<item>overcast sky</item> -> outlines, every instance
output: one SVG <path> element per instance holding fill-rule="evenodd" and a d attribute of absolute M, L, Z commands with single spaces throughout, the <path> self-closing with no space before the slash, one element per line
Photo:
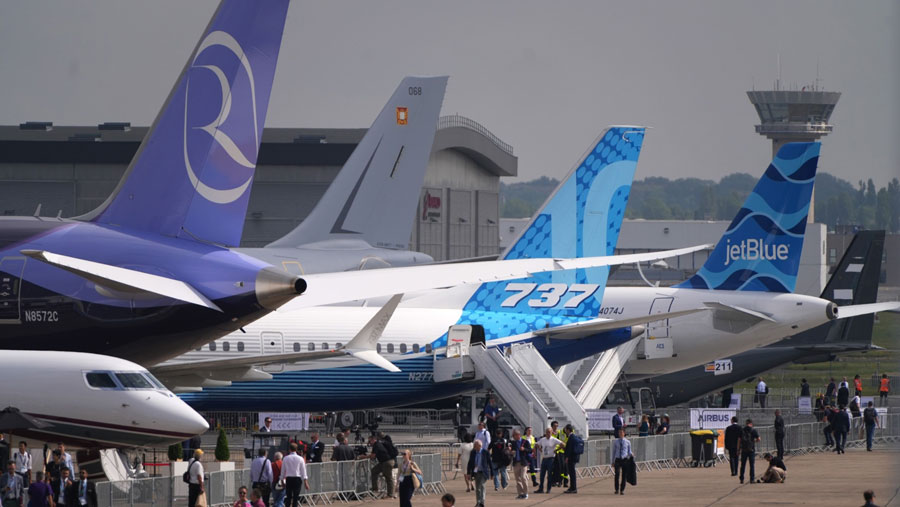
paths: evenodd
<path fill-rule="evenodd" d="M 753 132 L 758 119 L 744 91 L 772 88 L 780 54 L 782 83 L 801 86 L 814 82 L 817 72 L 825 89 L 843 93 L 831 120 L 836 130 L 824 140 L 820 168 L 851 181 L 872 177 L 880 187 L 900 173 L 900 1 L 864 1 L 626 1 L 361 1 L 295 1 L 290 7 L 267 127 L 368 127 L 403 75 L 451 75 L 442 114 L 458 113 L 477 120 L 515 148 L 521 181 L 543 175 L 562 177 L 605 125 L 617 123 L 652 125 L 638 169 L 638 178 L 651 176 L 715 178 L 736 171 L 760 174 L 771 157 L 771 143 Z M 122 121 L 149 125 L 215 8 L 217 1 L 0 1 L 0 125 L 39 119 L 61 125 Z"/>

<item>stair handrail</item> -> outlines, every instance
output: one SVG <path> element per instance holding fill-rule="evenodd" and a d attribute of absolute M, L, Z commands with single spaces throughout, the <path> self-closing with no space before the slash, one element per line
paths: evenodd
<path fill-rule="evenodd" d="M 518 418 L 521 412 L 525 413 L 531 411 L 536 415 L 549 414 L 549 409 L 525 381 L 503 352 L 499 348 L 493 347 L 488 348 L 483 344 L 478 344 L 470 347 L 470 357 L 477 363 L 482 354 L 498 367 L 495 371 L 501 372 L 508 383 L 520 393 L 525 401 L 526 405 L 530 403 L 531 407 L 519 407 L 518 400 L 503 399 Z M 501 388 L 495 384 L 494 388 Z M 505 363 L 506 368 L 502 368 Z M 483 376 L 486 372 L 481 372 Z M 546 415 L 542 417 L 546 419 Z"/>

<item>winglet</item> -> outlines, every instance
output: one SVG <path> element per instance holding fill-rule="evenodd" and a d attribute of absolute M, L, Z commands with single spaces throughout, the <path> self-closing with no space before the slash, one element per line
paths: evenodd
<path fill-rule="evenodd" d="M 343 349 L 347 354 L 392 372 L 400 372 L 401 370 L 377 352 L 377 344 L 393 314 L 402 299 L 403 294 L 396 294 L 390 298 L 386 304 L 373 316 Z"/>

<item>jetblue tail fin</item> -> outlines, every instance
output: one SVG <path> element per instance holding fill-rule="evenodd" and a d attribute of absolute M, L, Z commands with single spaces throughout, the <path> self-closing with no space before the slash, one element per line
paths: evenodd
<path fill-rule="evenodd" d="M 820 143 L 790 143 L 783 145 L 735 217 L 701 269 L 689 279 L 675 286 L 682 288 L 774 292 L 794 292 L 808 213 L 817 167 Z"/>
<path fill-rule="evenodd" d="M 96 210 L 79 218 L 168 235 L 227 245 L 237 245 L 240 241 L 286 17 L 288 1 L 247 2 L 239 0 L 223 0 L 210 22 L 122 179 L 110 198 Z"/>
<path fill-rule="evenodd" d="M 301 224 L 287 235 L 272 243 L 267 247 L 293 247 L 313 242 L 347 237 L 363 239 L 372 246 L 397 249 L 408 249 L 416 207 L 423 183 L 448 78 L 443 77 L 407 77 L 402 81 L 315 208 Z"/>
<path fill-rule="evenodd" d="M 598 256 L 613 255 L 645 133 L 644 127 L 616 126 L 606 130 L 561 183 L 504 255 L 504 259 Z M 512 335 L 535 329 L 566 324 L 597 317 L 608 274 L 608 268 L 591 268 L 536 274 L 529 278 L 510 281 L 486 283 L 480 286 L 465 306 L 460 324 L 482 324 L 489 338 Z"/>

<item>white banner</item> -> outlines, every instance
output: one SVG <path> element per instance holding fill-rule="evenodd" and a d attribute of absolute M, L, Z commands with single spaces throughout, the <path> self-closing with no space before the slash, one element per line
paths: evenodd
<path fill-rule="evenodd" d="M 259 419 L 258 424 L 259 428 L 263 428 L 265 418 L 269 416 L 272 420 L 271 429 L 275 432 L 298 431 L 304 431 L 309 429 L 309 413 L 259 413 Z"/>
<path fill-rule="evenodd" d="M 732 393 L 729 405 L 729 409 L 740 410 L 741 406 L 741 400 L 742 395 L 739 393 Z"/>
<path fill-rule="evenodd" d="M 811 397 L 807 396 L 802 397 L 798 397 L 798 413 L 802 415 L 810 415 L 812 412 L 812 408 Z"/>
<path fill-rule="evenodd" d="M 691 411 L 691 429 L 723 429 L 728 427 L 731 423 L 731 418 L 735 416 L 737 411 L 733 409 L 692 408 Z"/>
<path fill-rule="evenodd" d="M 613 431 L 612 420 L 613 415 L 616 414 L 616 410 L 587 410 L 588 422 L 588 429 L 592 431 Z"/>

